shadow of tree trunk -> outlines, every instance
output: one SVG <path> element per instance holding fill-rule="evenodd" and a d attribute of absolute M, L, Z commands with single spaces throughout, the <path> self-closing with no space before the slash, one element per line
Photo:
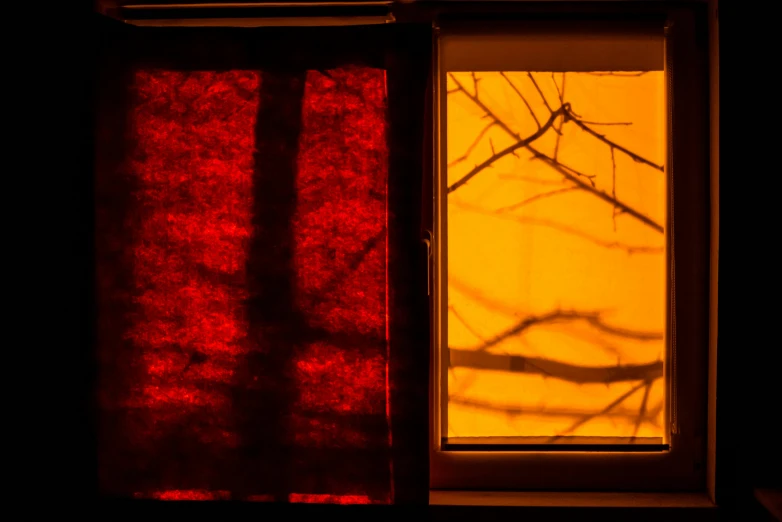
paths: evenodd
<path fill-rule="evenodd" d="M 249 325 L 249 354 L 240 367 L 234 400 L 239 446 L 234 496 L 239 499 L 255 494 L 272 495 L 275 501 L 286 501 L 289 491 L 290 453 L 288 447 L 286 414 L 296 397 L 296 387 L 291 375 L 291 360 L 302 321 L 293 301 L 295 282 L 292 223 L 296 207 L 296 165 L 301 127 L 301 110 L 307 71 L 262 72 L 256 135 L 256 150 L 254 180 L 253 236 L 250 243 L 247 266 L 249 297 L 247 303 L 247 318 Z"/>

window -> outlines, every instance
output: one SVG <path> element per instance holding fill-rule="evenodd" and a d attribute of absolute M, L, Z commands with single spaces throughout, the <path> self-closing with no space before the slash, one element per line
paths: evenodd
<path fill-rule="evenodd" d="M 427 64 L 406 53 L 411 41 L 429 45 L 429 32 L 377 33 L 374 28 L 330 27 L 228 32 L 212 29 L 137 29 L 105 46 L 100 79 L 95 184 L 96 239 L 98 483 L 102 494 L 126 498 L 356 504 L 386 504 L 426 494 L 425 457 L 409 464 L 411 411 L 422 420 L 415 434 L 425 456 L 426 403 L 410 404 L 405 386 L 391 386 L 399 374 L 414 375 L 425 395 L 427 351 L 418 349 L 420 363 L 410 370 L 414 343 L 408 340 L 410 330 L 426 330 L 426 293 L 408 290 L 406 259 L 421 259 L 417 235 L 399 233 L 414 224 L 420 210 L 401 203 L 410 171 L 420 177 L 421 161 L 404 151 L 421 144 L 410 114 L 422 115 Z M 423 303 L 417 319 L 408 317 L 413 294 Z M 426 286 L 423 264 L 418 288 Z"/>
<path fill-rule="evenodd" d="M 704 287 L 697 272 L 675 278 L 682 267 L 708 266 L 702 217 L 706 192 L 694 192 L 708 178 L 703 143 L 705 133 L 691 88 L 704 78 L 687 33 L 687 17 L 641 21 L 442 23 L 437 43 L 435 220 L 433 309 L 435 317 L 431 478 L 432 488 L 472 488 L 689 489 L 702 477 L 705 371 Z M 693 306 L 682 311 L 681 298 Z"/>
<path fill-rule="evenodd" d="M 120 20 L 99 47 L 95 137 L 96 407 L 98 482 L 101 496 L 160 500 L 234 500 L 266 503 L 423 504 L 430 490 L 698 491 L 705 489 L 709 299 L 709 119 L 704 4 L 667 2 L 433 2 L 280 2 L 162 5 L 126 3 L 103 11 Z M 428 260 L 419 239 L 426 232 Z"/>

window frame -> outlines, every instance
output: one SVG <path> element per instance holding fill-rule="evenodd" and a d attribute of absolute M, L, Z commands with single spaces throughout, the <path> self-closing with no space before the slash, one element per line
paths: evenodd
<path fill-rule="evenodd" d="M 668 107 L 668 176 L 675 189 L 669 191 L 669 225 L 666 231 L 670 265 L 668 272 L 669 294 L 677 306 L 669 311 L 669 320 L 675 320 L 675 350 L 669 350 L 668 368 L 675 366 L 678 378 L 667 384 L 671 400 L 676 404 L 678 429 L 669 435 L 670 451 L 649 453 L 630 452 L 494 451 L 447 451 L 442 448 L 440 412 L 443 407 L 442 380 L 447 377 L 447 369 L 442 363 L 442 333 L 447 330 L 447 316 L 443 290 L 447 286 L 444 171 L 442 124 L 445 105 L 444 71 L 440 66 L 440 39 L 443 31 L 455 27 L 477 27 L 486 22 L 444 21 L 435 24 L 433 39 L 433 144 L 433 225 L 430 264 L 432 291 L 430 297 L 432 333 L 430 376 L 430 489 L 500 490 L 504 489 L 525 490 L 668 491 L 702 491 L 706 485 L 707 379 L 709 354 L 709 304 L 710 228 L 714 225 L 710 217 L 708 66 L 705 23 L 694 9 L 678 6 L 655 9 L 666 29 L 665 57 Z M 617 9 L 628 20 L 636 19 L 630 9 Z M 679 226 L 673 231 L 672 214 Z"/>

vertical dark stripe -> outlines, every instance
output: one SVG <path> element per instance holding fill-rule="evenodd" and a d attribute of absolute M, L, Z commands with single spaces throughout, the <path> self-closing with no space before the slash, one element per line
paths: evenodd
<path fill-rule="evenodd" d="M 431 32 L 429 27 L 398 29 L 387 51 L 389 140 L 388 230 L 389 236 L 388 272 L 389 276 L 389 336 L 390 350 L 389 373 L 392 419 L 395 504 L 428 504 L 428 403 L 429 335 L 427 285 L 426 246 L 421 240 L 423 230 L 431 227 L 431 98 L 427 84 L 430 66 L 430 53 L 418 51 L 431 49 Z"/>
<path fill-rule="evenodd" d="M 292 220 L 296 209 L 296 164 L 301 123 L 301 110 L 305 81 L 305 71 L 290 72 L 262 72 L 259 109 L 256 127 L 256 154 L 253 190 L 254 198 L 253 233 L 249 250 L 247 271 L 249 296 L 247 304 L 250 341 L 250 352 L 238 371 L 238 381 L 234 398 L 240 448 L 238 453 L 236 484 L 233 497 L 239 499 L 254 495 L 272 495 L 276 501 L 287 501 L 291 477 L 286 475 L 290 465 L 286 413 L 295 399 L 295 384 L 291 376 L 291 359 L 301 321 L 293 302 L 294 284 Z"/>
<path fill-rule="evenodd" d="M 132 69 L 124 55 L 121 37 L 107 28 L 105 46 L 98 60 L 95 136 L 96 142 L 94 194 L 95 244 L 95 357 L 96 377 L 94 394 L 96 417 L 99 492 L 106 494 L 124 494 L 136 485 L 137 454 L 127 435 L 129 430 L 127 409 L 123 408 L 133 386 L 141 377 L 134 359 L 133 343 L 123 337 L 130 326 L 130 317 L 134 307 L 130 299 L 133 277 L 132 255 L 127 246 L 128 235 L 132 233 L 134 219 L 129 219 L 133 205 L 132 197 L 138 185 L 123 165 L 132 146 L 128 113 L 131 109 Z"/>

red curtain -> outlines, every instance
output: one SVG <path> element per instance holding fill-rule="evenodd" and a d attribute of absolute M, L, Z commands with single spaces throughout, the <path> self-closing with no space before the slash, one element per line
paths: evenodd
<path fill-rule="evenodd" d="M 187 71 L 136 69 L 130 78 L 132 96 L 116 109 L 128 121 L 116 124 L 122 145 L 113 168 L 97 168 L 96 185 L 99 383 L 99 480 L 102 491 L 111 495 L 166 499 L 221 499 L 300 502 L 393 503 L 392 427 L 389 383 L 387 223 L 388 150 L 385 70 L 370 67 L 348 66 L 318 71 Z"/>

